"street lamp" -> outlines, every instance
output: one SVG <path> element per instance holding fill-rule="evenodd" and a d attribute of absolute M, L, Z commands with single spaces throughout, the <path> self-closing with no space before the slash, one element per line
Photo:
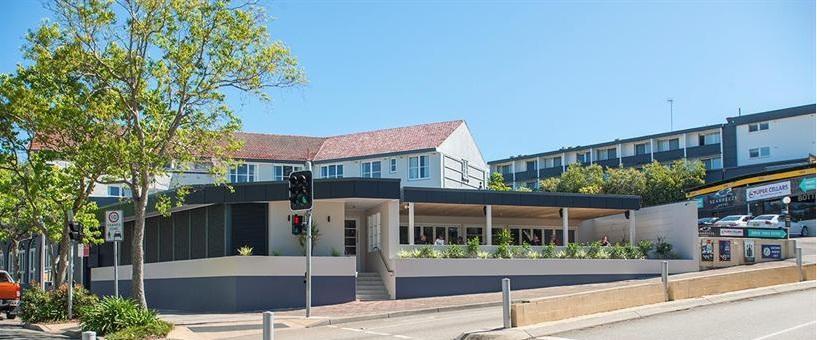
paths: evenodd
<path fill-rule="evenodd" d="M 784 212 L 783 210 L 785 222 L 785 226 L 787 230 L 790 230 L 791 223 L 791 219 L 789 211 L 789 204 L 791 203 L 791 199 L 788 195 L 782 199 L 782 203 L 784 204 Z"/>

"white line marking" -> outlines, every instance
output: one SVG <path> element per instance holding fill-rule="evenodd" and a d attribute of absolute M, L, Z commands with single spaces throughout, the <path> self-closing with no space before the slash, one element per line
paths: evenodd
<path fill-rule="evenodd" d="M 801 328 L 817 323 L 817 321 L 813 321 L 792 327 L 773 333 L 753 339 L 754 340 L 762 340 L 770 338 L 779 335 L 795 330 Z"/>
<path fill-rule="evenodd" d="M 402 339 L 412 339 L 411 337 L 402 335 L 393 335 L 394 337 Z"/>
<path fill-rule="evenodd" d="M 379 332 L 369 331 L 364 331 L 365 334 L 379 335 L 382 336 L 391 336 L 391 334 Z"/>
<path fill-rule="evenodd" d="M 363 330 L 361 329 L 347 328 L 343 327 L 345 328 L 341 328 L 341 329 L 349 331 L 359 332 L 363 332 Z"/>

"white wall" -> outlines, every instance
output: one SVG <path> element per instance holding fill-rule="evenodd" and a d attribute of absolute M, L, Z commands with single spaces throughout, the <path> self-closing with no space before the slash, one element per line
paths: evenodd
<path fill-rule="evenodd" d="M 313 164 L 313 172 L 316 178 L 321 178 L 320 167 L 325 165 L 342 164 L 344 168 L 344 177 L 361 177 L 361 163 L 375 161 L 381 161 L 381 178 L 396 178 L 401 180 L 401 185 L 406 186 L 429 187 L 441 187 L 440 153 L 436 152 L 426 152 L 424 153 L 414 153 L 397 155 L 392 157 L 387 157 L 379 156 L 368 158 L 335 162 L 322 162 Z M 409 179 L 409 157 L 416 157 L 423 155 L 429 157 L 429 178 L 423 179 Z M 397 160 L 397 170 L 394 174 L 389 171 L 389 160 L 393 158 Z"/>
<path fill-rule="evenodd" d="M 815 114 L 811 114 L 768 121 L 770 129 L 749 132 L 749 124 L 736 126 L 737 148 L 737 156 L 738 166 L 757 164 L 803 158 L 815 153 Z M 749 159 L 749 149 L 763 147 L 770 146 L 770 157 Z"/>
<path fill-rule="evenodd" d="M 654 242 L 660 237 L 673 245 L 673 251 L 685 259 L 697 259 L 698 254 L 694 251 L 697 240 L 697 207 L 694 201 L 686 201 L 650 207 L 636 210 L 634 216 L 636 224 L 635 238 L 637 242 L 641 240 L 650 240 Z M 579 228 L 579 239 L 585 241 L 599 240 L 606 234 L 612 243 L 624 240 L 629 240 L 629 222 L 623 214 L 598 218 L 582 222 Z"/>
<path fill-rule="evenodd" d="M 585 259 L 475 259 L 467 258 L 465 259 L 395 259 L 397 276 L 401 277 L 470 276 L 530 275 L 553 275 L 614 274 L 660 274 L 660 260 L 627 260 L 605 259 L 601 260 Z M 698 260 L 670 260 L 669 268 L 671 274 L 698 271 L 699 265 Z"/>
<path fill-rule="evenodd" d="M 315 207 L 313 211 L 313 222 L 318 228 L 320 235 L 313 254 L 317 256 L 330 256 L 333 249 L 342 254 L 344 250 L 343 230 L 345 217 L 344 202 L 322 201 L 315 201 Z M 298 237 L 291 234 L 291 222 L 286 218 L 290 215 L 289 202 L 269 202 L 269 253 L 276 251 L 285 256 L 300 256 L 305 253 L 298 243 Z M 331 217 L 331 221 L 327 221 L 327 216 Z"/>
<path fill-rule="evenodd" d="M 489 169 L 476 142 L 473 137 L 467 124 L 463 123 L 438 147 L 438 151 L 445 156 L 443 157 L 445 169 L 444 178 L 447 179 L 443 182 L 445 188 L 479 188 L 479 182 L 485 181 L 486 175 Z M 462 182 L 461 167 L 461 160 L 467 160 L 469 164 L 469 176 L 471 179 L 467 182 Z"/>

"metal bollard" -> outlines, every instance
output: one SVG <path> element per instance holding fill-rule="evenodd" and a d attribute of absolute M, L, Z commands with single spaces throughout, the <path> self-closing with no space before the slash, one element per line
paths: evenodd
<path fill-rule="evenodd" d="M 81 339 L 84 340 L 96 340 L 96 333 L 93 331 L 84 331 L 86 332 L 82 332 Z"/>
<path fill-rule="evenodd" d="M 661 280 L 663 285 L 665 298 L 665 301 L 669 301 L 669 297 L 668 276 L 668 261 L 662 261 L 661 266 Z"/>
<path fill-rule="evenodd" d="M 268 311 L 263 313 L 263 340 L 274 340 L 274 313 Z"/>
<path fill-rule="evenodd" d="M 502 278 L 503 309 L 503 328 L 511 328 L 511 295 L 510 290 L 511 292 L 510 279 L 508 278 Z"/>
<path fill-rule="evenodd" d="M 800 275 L 800 281 L 804 281 L 803 264 L 802 252 L 802 248 L 797 246 L 796 251 L 796 261 Z"/>

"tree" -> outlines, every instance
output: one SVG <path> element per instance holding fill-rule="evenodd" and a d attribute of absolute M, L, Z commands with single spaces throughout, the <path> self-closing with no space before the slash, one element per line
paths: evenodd
<path fill-rule="evenodd" d="M 504 178 L 502 174 L 498 172 L 492 173 L 489 181 L 487 187 L 489 190 L 498 191 L 510 191 L 513 189 L 506 184 Z"/>
<path fill-rule="evenodd" d="M 646 178 L 646 189 L 643 195 L 643 200 L 645 205 L 657 205 L 686 200 L 685 189 L 704 184 L 705 168 L 700 161 L 693 161 L 677 160 L 669 167 L 656 162 L 646 165 L 643 170 Z"/>
<path fill-rule="evenodd" d="M 143 276 L 143 245 L 145 213 L 149 195 L 156 179 L 165 175 L 172 164 L 185 166 L 205 158 L 213 164 L 212 172 L 223 179 L 230 156 L 240 146 L 233 136 L 241 123 L 224 102 L 227 89 L 250 93 L 266 101 L 265 88 L 300 85 L 305 82 L 304 74 L 284 43 L 271 40 L 266 28 L 264 11 L 252 2 L 239 4 L 226 0 L 173 1 L 147 0 L 97 1 L 54 0 L 51 6 L 58 23 L 42 25 L 34 34 L 37 38 L 27 50 L 29 57 L 45 65 L 60 65 L 60 69 L 99 97 L 99 110 L 77 113 L 79 119 L 90 129 L 101 131 L 99 153 L 109 158 L 111 167 L 99 182 L 124 184 L 131 189 L 135 221 L 132 243 L 132 297 L 146 307 Z"/>
<path fill-rule="evenodd" d="M 601 192 L 604 180 L 604 172 L 602 167 L 598 164 L 594 164 L 587 166 L 581 166 L 578 162 L 568 166 L 567 170 L 562 174 L 557 188 L 559 192 L 568 192 L 579 193 L 596 194 Z"/>
<path fill-rule="evenodd" d="M 603 193 L 612 194 L 635 195 L 643 195 L 646 190 L 647 183 L 645 174 L 641 171 L 635 168 L 608 168 L 606 174 L 604 183 L 602 189 Z"/>
<path fill-rule="evenodd" d="M 545 192 L 558 192 L 558 188 L 561 181 L 560 177 L 551 177 L 540 180 L 539 185 L 539 187 L 540 191 Z"/>

